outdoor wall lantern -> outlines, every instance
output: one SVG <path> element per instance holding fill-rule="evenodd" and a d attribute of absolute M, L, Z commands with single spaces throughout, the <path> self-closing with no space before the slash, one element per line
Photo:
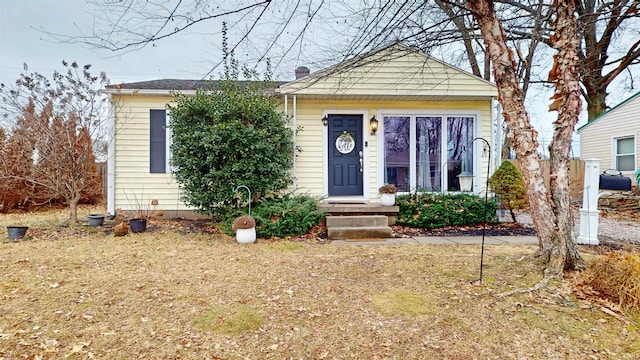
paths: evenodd
<path fill-rule="evenodd" d="M 374 115 L 370 120 L 370 127 L 371 135 L 375 135 L 378 129 L 378 120 L 377 120 Z"/>
<path fill-rule="evenodd" d="M 327 116 L 328 115 L 324 115 L 324 116 L 321 120 L 324 127 L 328 126 L 329 120 Z"/>

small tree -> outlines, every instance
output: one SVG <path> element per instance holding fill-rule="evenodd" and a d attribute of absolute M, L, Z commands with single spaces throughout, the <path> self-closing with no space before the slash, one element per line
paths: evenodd
<path fill-rule="evenodd" d="M 508 210 L 514 222 L 517 220 L 514 211 L 519 210 L 524 210 L 528 208 L 528 204 L 526 191 L 521 173 L 518 169 L 512 162 L 505 160 L 490 178 L 489 183 L 492 192 L 499 196 L 502 207 Z"/>
<path fill-rule="evenodd" d="M 12 132 L 5 151 L 8 156 L 3 159 L 4 166 L 0 169 L 0 178 L 4 181 L 23 182 L 28 185 L 30 201 L 44 202 L 49 201 L 61 201 L 70 207 L 69 221 L 77 223 L 77 204 L 84 198 L 96 198 L 100 192 L 100 181 L 96 171 L 93 139 L 104 138 L 104 123 L 107 117 L 107 99 L 99 90 L 109 83 L 104 72 L 97 76 L 92 76 L 89 65 L 80 66 L 74 62 L 70 64 L 62 61 L 66 71 L 62 73 L 55 71 L 51 79 L 37 73 L 22 74 L 13 87 L 9 87 L 4 84 L 0 85 L 0 91 L 4 120 Z M 17 170 L 20 166 L 30 171 Z"/>
<path fill-rule="evenodd" d="M 171 114 L 172 143 L 171 147 L 174 175 L 182 190 L 185 203 L 198 208 L 201 212 L 213 215 L 221 215 L 221 209 L 238 204 L 238 200 L 233 190 L 242 184 L 248 186 L 255 197 L 249 201 L 256 201 L 262 196 L 284 190 L 292 183 L 291 169 L 293 157 L 293 131 L 288 125 L 287 116 L 278 110 L 276 100 L 268 94 L 270 87 L 269 81 L 259 82 L 255 72 L 244 70 L 244 76 L 255 81 L 247 82 L 238 81 L 237 63 L 231 58 L 225 72 L 225 79 L 218 82 L 219 88 L 208 91 L 200 90 L 192 97 L 177 94 L 174 98 L 176 106 L 168 106 Z"/>

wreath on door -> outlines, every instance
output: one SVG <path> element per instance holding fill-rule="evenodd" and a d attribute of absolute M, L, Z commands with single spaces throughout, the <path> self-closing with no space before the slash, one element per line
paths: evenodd
<path fill-rule="evenodd" d="M 355 138 L 351 132 L 345 131 L 337 137 L 335 143 L 336 148 L 340 153 L 344 154 L 348 154 L 355 149 Z"/>

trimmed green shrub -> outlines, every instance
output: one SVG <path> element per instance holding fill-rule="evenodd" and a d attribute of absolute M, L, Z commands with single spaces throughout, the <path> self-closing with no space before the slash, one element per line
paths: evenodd
<path fill-rule="evenodd" d="M 286 195 L 279 198 L 264 198 L 259 201 L 255 207 L 252 207 L 252 215 L 256 221 L 256 232 L 257 236 L 262 238 L 294 236 L 304 234 L 312 228 L 320 223 L 324 215 L 323 211 L 318 209 L 318 200 L 313 197 L 305 195 Z M 231 223 L 240 210 L 236 210 L 225 222 L 222 227 L 225 232 L 232 236 Z"/>
<path fill-rule="evenodd" d="M 254 86 L 227 79 L 219 82 L 219 91 L 197 91 L 195 96 L 174 95 L 175 106 L 169 106 L 173 140 L 171 147 L 174 176 L 180 186 L 183 200 L 187 205 L 198 208 L 200 212 L 212 215 L 222 215 L 226 207 L 240 205 L 235 190 L 240 184 L 249 187 L 254 195 L 250 201 L 255 201 L 265 194 L 283 192 L 292 182 L 291 170 L 293 155 L 292 130 L 285 115 L 277 109 L 277 104 L 274 98 L 264 95 L 264 86 Z"/>
<path fill-rule="evenodd" d="M 468 226 L 483 223 L 485 219 L 485 198 L 471 194 L 429 194 L 413 193 L 415 194 L 401 195 L 396 197 L 396 203 L 399 207 L 397 223 L 399 225 L 421 228 L 439 228 L 451 226 Z M 496 202 L 492 199 L 488 199 L 486 206 L 486 215 L 488 223 L 496 223 Z"/>
<path fill-rule="evenodd" d="M 528 209 L 528 203 L 526 191 L 521 173 L 517 167 L 512 162 L 505 160 L 492 176 L 489 180 L 489 185 L 492 192 L 498 197 L 503 208 L 508 210 L 514 223 L 516 220 L 515 210 L 524 210 Z"/>

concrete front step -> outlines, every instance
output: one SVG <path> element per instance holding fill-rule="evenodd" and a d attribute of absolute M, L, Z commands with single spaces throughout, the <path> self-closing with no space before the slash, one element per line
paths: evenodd
<path fill-rule="evenodd" d="M 327 228 L 327 235 L 330 240 L 346 240 L 350 241 L 373 240 L 379 240 L 392 237 L 393 232 L 391 228 L 387 226 L 379 226 L 381 227 L 343 228 Z"/>
<path fill-rule="evenodd" d="M 326 223 L 327 227 L 371 227 L 388 226 L 388 221 L 387 216 L 381 215 L 356 215 L 352 216 L 326 216 Z"/>
<path fill-rule="evenodd" d="M 319 205 L 319 208 L 329 215 L 342 216 L 367 215 L 386 215 L 388 220 L 388 225 L 395 225 L 399 208 L 398 206 L 383 206 L 379 204 L 355 204 L 333 203 L 324 203 Z"/>
<path fill-rule="evenodd" d="M 364 239 L 371 240 L 375 239 L 388 238 L 392 236 L 392 230 L 388 225 L 388 220 L 386 216 L 382 215 L 367 215 L 345 216 L 332 216 L 330 215 L 326 217 L 327 233 L 329 239 L 333 240 L 337 239 L 346 240 L 360 240 Z"/>

